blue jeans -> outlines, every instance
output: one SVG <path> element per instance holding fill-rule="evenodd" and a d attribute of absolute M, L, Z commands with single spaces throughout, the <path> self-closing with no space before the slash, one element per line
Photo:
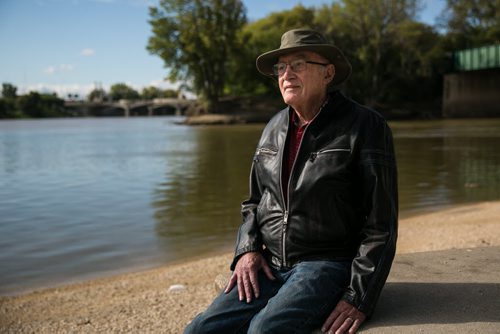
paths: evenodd
<path fill-rule="evenodd" d="M 239 300 L 236 286 L 227 295 L 223 292 L 216 298 L 206 311 L 198 315 L 188 326 L 185 330 L 184 334 L 221 333 L 309 333 L 320 328 L 340 299 L 350 279 L 350 261 L 312 261 L 299 263 L 291 269 L 283 270 L 272 269 L 276 280 L 270 281 L 261 270 L 259 274 L 260 296 L 249 303 Z"/>

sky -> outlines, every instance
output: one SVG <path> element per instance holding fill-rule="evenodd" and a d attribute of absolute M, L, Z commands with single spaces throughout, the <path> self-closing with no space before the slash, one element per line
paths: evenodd
<path fill-rule="evenodd" d="M 151 86 L 176 89 L 178 84 L 167 82 L 168 71 L 159 57 L 151 54 L 146 49 L 148 39 L 152 35 L 148 7 L 158 5 L 158 0 L 0 0 L 0 83 L 10 83 L 17 87 L 19 96 L 30 91 L 47 92 L 55 92 L 60 98 L 68 98 L 68 94 L 78 94 L 79 98 L 85 98 L 95 87 L 101 87 L 107 91 L 112 84 L 125 83 L 140 92 L 144 87 Z M 244 0 L 248 19 L 253 20 L 263 18 L 272 12 L 290 9 L 299 3 L 307 7 L 333 3 L 325 0 Z M 445 0 L 421 0 L 424 7 L 418 18 L 424 22 L 433 25 L 445 6 Z"/>

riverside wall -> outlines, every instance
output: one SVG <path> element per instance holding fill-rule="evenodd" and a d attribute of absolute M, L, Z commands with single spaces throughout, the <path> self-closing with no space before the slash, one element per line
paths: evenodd
<path fill-rule="evenodd" d="M 483 117 L 500 117 L 500 68 L 494 69 L 480 70 L 447 74 L 444 78 L 443 103 L 443 118 Z"/>

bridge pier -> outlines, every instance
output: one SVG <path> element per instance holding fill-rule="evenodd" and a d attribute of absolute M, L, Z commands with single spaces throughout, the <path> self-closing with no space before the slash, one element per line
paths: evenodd
<path fill-rule="evenodd" d="M 443 116 L 446 118 L 461 117 L 496 117 L 500 116 L 500 96 L 498 93 L 498 89 L 500 82 L 500 69 L 490 69 L 486 70 L 479 70 L 449 74 L 445 75 L 444 80 L 443 109 Z"/>
<path fill-rule="evenodd" d="M 130 116 L 130 105 L 128 101 L 126 100 L 120 100 L 119 103 L 120 107 L 124 110 L 124 117 L 127 118 Z"/>

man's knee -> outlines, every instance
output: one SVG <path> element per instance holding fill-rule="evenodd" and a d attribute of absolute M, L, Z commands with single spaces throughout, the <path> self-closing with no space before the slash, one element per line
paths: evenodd
<path fill-rule="evenodd" d="M 251 321 L 248 329 L 247 334 L 255 334 L 278 333 L 283 333 L 283 327 L 279 323 L 279 319 L 273 319 L 272 315 L 270 316 L 269 312 L 262 311 L 255 316 Z"/>
<path fill-rule="evenodd" d="M 184 331 L 184 334 L 192 334 L 201 333 L 200 328 L 203 327 L 200 323 L 204 321 L 200 318 L 202 318 L 202 314 L 198 314 L 186 327 Z"/>
<path fill-rule="evenodd" d="M 221 332 L 222 324 L 210 318 L 205 316 L 205 313 L 200 313 L 188 324 L 184 331 L 184 334 L 220 334 Z"/>
<path fill-rule="evenodd" d="M 262 322 L 260 321 L 252 321 L 248 329 L 247 334 L 261 334 L 268 333 L 272 332 L 268 326 L 264 326 L 266 325 Z"/>

